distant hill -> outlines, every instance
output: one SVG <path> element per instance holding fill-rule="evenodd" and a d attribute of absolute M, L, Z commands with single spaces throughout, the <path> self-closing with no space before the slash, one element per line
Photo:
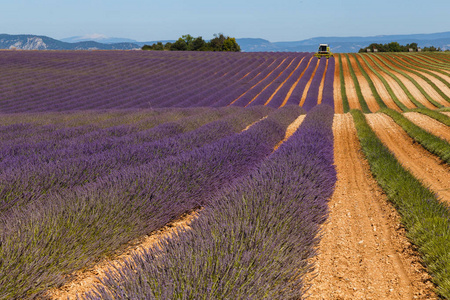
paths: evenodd
<path fill-rule="evenodd" d="M 364 48 L 372 43 L 381 43 L 398 42 L 401 44 L 416 43 L 421 47 L 432 46 L 439 47 L 444 50 L 450 50 L 450 32 L 441 32 L 443 33 L 423 34 L 397 35 L 384 35 L 365 37 L 316 37 L 299 41 L 273 42 L 259 38 L 237 38 L 236 40 L 241 47 L 243 52 L 315 52 L 320 43 L 326 43 L 330 44 L 332 51 L 337 53 L 350 52 L 357 52 L 360 48 Z M 16 35 L 0 34 L 0 49 L 11 49 L 11 48 L 31 50 L 122 50 L 140 49 L 144 44 L 150 45 L 159 41 L 138 42 L 132 39 L 122 38 L 111 38 L 101 35 L 76 36 L 58 40 L 46 36 L 28 35 Z M 159 40 L 164 43 L 169 42 L 173 42 L 176 40 Z"/>
<path fill-rule="evenodd" d="M 93 41 L 85 41 L 73 43 L 69 43 L 57 40 L 46 36 L 26 35 L 16 35 L 0 34 L 0 49 L 10 49 L 35 50 L 125 50 L 140 49 L 138 45 L 131 43 L 122 43 L 106 44 Z"/>

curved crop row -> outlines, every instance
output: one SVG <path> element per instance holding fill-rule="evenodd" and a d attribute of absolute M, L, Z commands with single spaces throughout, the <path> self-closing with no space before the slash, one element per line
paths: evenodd
<path fill-rule="evenodd" d="M 332 194 L 337 175 L 333 165 L 333 136 L 331 128 L 333 120 L 333 109 L 323 104 L 311 110 L 296 133 L 246 178 L 221 192 L 209 201 L 197 220 L 190 225 L 191 229 L 180 231 L 177 236 L 162 241 L 158 247 L 147 249 L 143 255 L 138 255 L 121 267 L 109 273 L 97 290 L 85 298 L 90 299 L 202 299 L 288 299 L 300 297 L 304 285 L 303 277 L 311 267 L 309 258 L 315 254 L 314 248 L 318 241 L 319 225 L 324 221 L 327 214 L 327 200 Z"/>

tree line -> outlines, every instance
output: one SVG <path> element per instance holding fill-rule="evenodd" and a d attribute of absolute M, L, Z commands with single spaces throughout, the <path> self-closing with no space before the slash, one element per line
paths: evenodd
<path fill-rule="evenodd" d="M 164 44 L 162 42 L 158 42 L 151 45 L 145 45 L 140 49 L 145 50 L 168 51 L 225 51 L 238 52 L 241 50 L 235 38 L 227 36 L 225 36 L 221 33 L 219 34 L 214 34 L 214 38 L 207 42 L 200 36 L 195 38 L 189 34 L 185 35 L 181 37 L 176 41 L 172 43 L 168 42 Z"/>
<path fill-rule="evenodd" d="M 417 43 L 413 43 L 404 45 L 401 45 L 397 42 L 390 42 L 392 43 L 381 44 L 373 43 L 366 47 L 359 50 L 359 53 L 366 52 L 369 48 L 371 52 L 374 52 L 374 48 L 375 50 L 376 48 L 377 52 L 409 52 L 411 48 L 413 52 L 417 52 L 419 48 Z M 421 48 L 421 51 L 425 52 L 436 51 L 442 51 L 440 47 L 437 48 L 433 46 L 429 46 L 431 47 L 425 47 Z"/>

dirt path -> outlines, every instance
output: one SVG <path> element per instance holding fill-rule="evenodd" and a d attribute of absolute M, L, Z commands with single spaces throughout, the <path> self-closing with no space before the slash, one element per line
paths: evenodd
<path fill-rule="evenodd" d="M 414 112 L 407 112 L 403 115 L 417 125 L 422 128 L 436 136 L 437 136 L 450 142 L 450 128 L 444 124 L 430 117 L 420 113 Z"/>
<path fill-rule="evenodd" d="M 198 211 L 191 212 L 193 213 L 183 215 L 178 219 L 168 224 L 162 228 L 142 238 L 132 242 L 123 250 L 121 255 L 117 256 L 114 260 L 109 260 L 105 259 L 93 267 L 70 274 L 74 279 L 58 289 L 49 290 L 45 297 L 52 299 L 77 299 L 77 296 L 81 296 L 92 289 L 95 285 L 100 283 L 99 277 L 104 277 L 108 269 L 111 265 L 118 266 L 128 259 L 134 254 L 142 253 L 143 250 L 157 245 L 158 241 L 166 237 L 170 237 L 175 233 L 177 229 L 188 228 L 191 221 L 198 216 Z"/>
<path fill-rule="evenodd" d="M 325 77 L 327 73 L 328 67 L 329 59 L 327 59 L 324 71 L 319 88 L 318 98 L 317 103 L 318 105 L 322 103 L 323 97 L 323 93 Z"/>
<path fill-rule="evenodd" d="M 402 111 L 393 100 L 390 95 L 382 81 L 369 69 L 364 61 L 360 55 L 357 55 L 359 61 L 374 84 L 375 87 L 382 100 L 386 105 L 389 108 L 393 109 L 397 111 Z"/>
<path fill-rule="evenodd" d="M 387 69 L 401 81 L 411 94 L 416 100 L 426 107 L 430 109 L 437 109 L 434 105 L 430 103 L 422 93 L 410 80 L 400 73 L 389 68 L 388 66 L 392 66 L 395 70 L 397 68 L 396 67 L 392 65 L 389 61 L 385 60 L 378 56 L 374 57 L 377 62 L 385 68 Z M 406 73 L 416 80 L 418 76 L 414 76 L 416 77 L 415 79 L 412 75 L 414 74 L 408 74 L 408 72 L 404 72 Z"/>
<path fill-rule="evenodd" d="M 399 100 L 401 102 L 409 109 L 414 108 L 416 108 L 415 104 L 410 101 L 406 94 L 400 86 L 392 77 L 387 74 L 382 70 L 376 66 L 374 62 L 369 58 L 367 58 L 368 63 L 381 75 L 382 75 L 389 85 L 395 95 Z"/>
<path fill-rule="evenodd" d="M 394 154 L 398 160 L 405 168 L 409 169 L 414 176 L 420 180 L 433 191 L 438 195 L 441 200 L 450 203 L 450 167 L 418 144 L 413 142 L 406 132 L 388 116 L 384 114 L 378 113 L 366 115 L 369 124 L 380 139 Z"/>
<path fill-rule="evenodd" d="M 343 55 L 341 55 L 342 60 L 343 74 L 344 74 L 345 86 L 346 93 L 349 104 L 350 109 L 357 109 L 361 110 L 361 107 L 356 93 L 356 89 L 348 67 L 348 63 L 347 58 Z"/>
<path fill-rule="evenodd" d="M 335 69 L 333 85 L 333 93 L 334 101 L 335 113 L 340 114 L 344 113 L 343 112 L 343 104 L 341 94 L 340 73 L 339 61 L 337 57 L 335 55 Z"/>
<path fill-rule="evenodd" d="M 366 79 L 362 74 L 359 68 L 353 55 L 349 55 L 349 59 L 360 86 L 362 95 L 368 106 L 371 112 L 375 112 L 379 110 L 380 108 L 372 92 L 367 80 Z"/>
<path fill-rule="evenodd" d="M 291 96 L 292 93 L 298 84 L 299 82 L 302 78 L 309 67 L 314 57 L 313 55 L 309 60 L 307 65 L 300 75 L 296 82 L 292 85 L 285 98 L 283 102 L 280 107 L 281 107 L 285 106 Z"/>
<path fill-rule="evenodd" d="M 444 83 L 435 77 L 422 71 L 417 71 L 419 70 L 411 69 L 416 72 L 417 72 L 426 77 L 432 82 L 446 95 L 450 97 L 450 88 L 445 85 Z M 390 56 L 392 60 L 393 59 L 398 63 L 399 63 L 403 66 L 408 68 L 411 67 L 418 67 L 401 57 L 395 56 Z M 441 78 L 450 82 L 450 78 L 447 77 L 447 79 L 445 78 L 446 76 L 441 74 L 441 73 L 430 70 L 427 70 L 435 74 Z"/>
<path fill-rule="evenodd" d="M 183 215 L 175 221 L 171 222 L 162 228 L 150 234 L 131 242 L 125 247 L 120 252 L 113 260 L 104 259 L 99 263 L 91 268 L 79 271 L 71 274 L 72 280 L 61 287 L 57 289 L 51 289 L 44 295 L 43 299 L 77 299 L 82 296 L 87 292 L 92 290 L 94 286 L 100 284 L 99 278 L 104 277 L 108 269 L 111 265 L 116 266 L 122 265 L 124 261 L 131 258 L 135 254 L 140 254 L 144 249 L 148 249 L 157 245 L 160 240 L 167 237 L 171 237 L 178 229 L 188 228 L 193 219 L 197 218 L 201 208 L 196 211 Z M 275 146 L 273 151 L 275 151 L 298 130 L 306 115 L 301 115 L 287 127 L 284 139 Z M 259 120 L 249 125 L 244 131 L 267 117 L 267 115 Z"/>
<path fill-rule="evenodd" d="M 289 75 L 277 88 L 274 92 L 269 98 L 264 105 L 268 105 L 270 103 L 277 93 L 284 85 L 290 78 L 294 72 L 298 69 L 300 65 L 303 61 L 305 57 L 303 57 L 298 63 L 295 68 Z"/>
<path fill-rule="evenodd" d="M 315 259 L 316 270 L 311 275 L 311 287 L 307 293 L 311 299 L 435 299 L 429 275 L 425 272 L 415 251 L 405 236 L 404 229 L 400 226 L 399 217 L 394 209 L 389 203 L 370 173 L 368 164 L 362 155 L 351 115 L 335 115 L 333 127 L 335 142 L 335 162 L 337 169 L 337 181 L 335 190 L 329 204 L 330 210 L 329 218 L 322 228 L 323 236 L 319 245 L 319 254 Z"/>
<path fill-rule="evenodd" d="M 450 117 L 450 112 L 440 112 L 442 113 Z"/>
<path fill-rule="evenodd" d="M 317 69 L 318 69 L 320 63 L 320 59 L 318 59 L 315 67 L 303 91 L 302 94 L 300 101 L 299 106 L 303 106 L 306 99 L 307 95 L 308 92 L 313 79 L 315 77 Z"/>
<path fill-rule="evenodd" d="M 269 76 L 280 67 L 287 58 L 285 58 L 266 76 L 260 80 L 246 91 L 241 95 L 234 100 L 229 104 L 226 106 L 230 106 L 233 104 L 237 101 L 248 92 L 254 88 L 265 79 Z M 260 72 L 255 76 L 251 79 L 257 78 L 260 74 L 264 72 L 264 70 L 263 70 Z M 277 60 L 276 60 L 270 64 L 266 69 L 270 68 Z"/>

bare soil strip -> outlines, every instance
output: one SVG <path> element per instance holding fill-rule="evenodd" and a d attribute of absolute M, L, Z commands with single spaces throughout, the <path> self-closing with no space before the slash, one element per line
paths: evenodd
<path fill-rule="evenodd" d="M 450 128 L 444 124 L 426 115 L 420 113 L 414 112 L 408 112 L 403 115 L 417 125 L 427 131 L 434 135 L 446 140 L 450 143 Z"/>
<path fill-rule="evenodd" d="M 375 112 L 379 110 L 380 108 L 376 100 L 366 79 L 362 74 L 356 62 L 355 58 L 351 55 L 349 55 L 350 63 L 351 64 L 358 81 L 360 86 L 362 95 L 368 106 L 371 112 Z"/>
<path fill-rule="evenodd" d="M 114 259 L 108 259 L 106 258 L 93 267 L 78 271 L 70 275 L 72 280 L 60 288 L 49 290 L 44 297 L 44 299 L 78 299 L 88 292 L 101 283 L 99 278 L 104 277 L 107 271 L 113 266 L 119 267 L 128 259 L 129 259 L 135 254 L 141 254 L 144 249 L 148 249 L 157 245 L 159 241 L 165 238 L 170 237 L 180 229 L 190 229 L 189 224 L 198 216 L 201 209 L 183 215 L 179 218 L 168 224 L 162 228 L 150 234 L 131 242 L 116 253 Z M 275 151 L 298 130 L 306 115 L 301 115 L 287 127 L 284 139 L 277 144 L 274 148 Z M 248 126 L 243 132 L 256 123 L 266 118 L 266 116 Z"/>
<path fill-rule="evenodd" d="M 268 116 L 268 115 L 264 117 L 263 117 L 260 119 L 250 124 L 245 128 L 240 132 L 243 132 L 247 130 L 252 126 L 261 121 L 267 118 Z"/>
<path fill-rule="evenodd" d="M 321 81 L 319 88 L 319 90 L 317 104 L 321 104 L 323 99 L 323 95 L 324 83 L 325 78 L 328 68 L 329 59 L 327 59 L 325 68 Z"/>
<path fill-rule="evenodd" d="M 387 107 L 395 110 L 400 112 L 402 111 L 393 100 L 390 95 L 382 81 L 367 67 L 366 68 L 366 64 L 362 58 L 358 55 L 357 56 L 359 61 L 374 84 L 375 87 L 382 100 L 386 105 Z"/>
<path fill-rule="evenodd" d="M 398 125 L 388 116 L 384 114 L 378 113 L 366 115 L 369 124 L 382 142 L 393 152 L 397 159 L 405 168 L 409 169 L 414 176 L 420 180 L 434 192 L 438 195 L 439 199 L 450 204 L 450 167 L 435 156 L 430 153 L 419 144 L 415 143 L 402 128 Z"/>
<path fill-rule="evenodd" d="M 304 90 L 303 90 L 301 99 L 299 105 L 299 106 L 303 106 L 312 81 L 315 75 L 320 63 L 320 59 L 318 59 L 315 68 L 312 73 L 310 78 L 309 79 L 309 80 L 305 86 Z"/>
<path fill-rule="evenodd" d="M 45 296 L 51 299 L 77 299 L 77 296 L 82 296 L 96 285 L 100 283 L 99 277 L 104 277 L 106 273 L 111 266 L 118 266 L 122 265 L 124 261 L 131 258 L 133 254 L 140 254 L 144 249 L 148 249 L 157 245 L 160 240 L 164 238 L 170 237 L 179 229 L 188 228 L 193 219 L 197 217 L 199 210 L 186 214 L 185 214 L 178 219 L 168 224 L 162 228 L 144 237 L 129 243 L 114 260 L 104 259 L 96 265 L 90 268 L 84 270 L 78 271 L 70 276 L 74 279 L 58 289 L 50 290 Z"/>
<path fill-rule="evenodd" d="M 379 57 L 374 57 L 381 65 L 386 64 L 384 67 L 388 69 L 393 74 L 398 77 L 401 81 L 406 87 L 413 97 L 419 102 L 426 107 L 430 109 L 436 109 L 436 107 L 428 101 L 424 95 L 410 80 L 400 73 L 389 68 L 388 66 L 392 66 L 396 70 L 396 66 L 392 65 L 389 61 L 382 59 Z M 417 76 L 408 72 L 404 71 L 420 84 L 422 83 L 416 79 L 419 79 L 429 87 L 433 90 L 433 94 L 436 94 L 443 100 L 437 92 L 427 84 L 424 80 Z M 424 88 L 426 86 L 421 85 L 427 93 L 431 96 L 430 92 Z"/>
<path fill-rule="evenodd" d="M 246 107 L 251 104 L 254 100 L 270 86 L 273 84 L 275 84 L 277 80 L 283 73 L 284 72 L 293 64 L 295 59 L 292 59 L 288 65 L 289 66 L 287 66 L 268 84 L 255 96 L 252 99 L 249 103 L 244 106 Z M 266 103 L 263 105 L 267 105 L 267 101 Z M 273 73 L 272 71 L 269 75 L 272 73 Z"/>
<path fill-rule="evenodd" d="M 278 64 L 276 68 L 275 68 L 266 76 L 251 87 L 245 92 L 234 100 L 229 104 L 227 105 L 230 106 L 233 104 L 249 91 L 256 87 L 257 85 L 269 76 L 282 65 L 287 58 L 285 58 Z M 260 72 L 254 77 L 255 78 L 261 74 L 264 70 Z M 269 65 L 268 68 L 274 63 L 275 63 L 275 61 Z"/>
<path fill-rule="evenodd" d="M 329 218 L 322 228 L 322 238 L 318 247 L 319 255 L 313 259 L 316 267 L 310 277 L 311 288 L 305 293 L 312 299 L 436 299 L 430 277 L 425 271 L 416 252 L 405 236 L 404 228 L 400 224 L 398 215 L 372 176 L 367 162 L 363 157 L 351 114 L 336 114 L 333 125 L 335 162 L 337 170 L 337 181 L 335 190 L 329 204 L 330 211 Z"/>
<path fill-rule="evenodd" d="M 415 104 L 410 101 L 406 94 L 400 86 L 392 77 L 387 74 L 382 70 L 376 66 L 374 62 L 369 58 L 367 58 L 368 63 L 379 73 L 381 74 L 388 83 L 392 90 L 399 100 L 401 102 L 409 109 L 416 108 Z"/>
<path fill-rule="evenodd" d="M 416 73 L 417 72 L 426 77 L 432 82 L 446 95 L 450 97 L 450 88 L 446 86 L 443 82 L 439 80 L 435 77 L 422 71 L 415 70 L 413 69 Z M 416 66 L 410 63 L 410 62 L 399 56 L 392 56 L 391 58 L 396 60 L 399 63 L 408 68 L 411 66 L 416 67 L 418 66 Z M 426 70 L 430 72 L 431 72 L 444 79 L 450 82 L 450 77 L 448 77 L 432 70 Z"/>
<path fill-rule="evenodd" d="M 450 117 L 450 112 L 440 112 L 442 113 Z"/>
<path fill-rule="evenodd" d="M 307 115 L 300 115 L 297 119 L 288 126 L 286 131 L 285 138 L 281 141 L 274 147 L 274 151 L 275 151 L 287 140 L 296 132 L 306 116 Z"/>
<path fill-rule="evenodd" d="M 304 74 L 307 70 L 308 69 L 313 58 L 314 57 L 311 57 L 308 62 L 307 66 L 306 67 L 300 75 L 296 82 L 293 84 L 286 96 L 281 106 L 279 107 L 281 107 L 285 106 L 287 102 L 291 96 L 292 93 L 298 84 L 301 79 L 304 75 Z"/>
<path fill-rule="evenodd" d="M 344 76 L 346 93 L 349 104 L 350 109 L 357 109 L 361 110 L 361 107 L 356 93 L 356 89 L 348 67 L 348 62 L 345 56 L 341 54 L 342 60 L 342 64 Z"/>
<path fill-rule="evenodd" d="M 343 112 L 343 101 L 341 95 L 340 73 L 339 70 L 339 61 L 336 57 L 334 58 L 335 62 L 335 69 L 333 85 L 333 91 L 334 103 L 335 113 L 340 114 L 344 113 Z"/>
<path fill-rule="evenodd" d="M 265 105 L 269 104 L 271 100 L 275 97 L 276 93 L 280 90 L 289 79 L 292 75 L 298 68 L 304 59 L 304 56 L 298 63 L 294 70 L 290 73 L 288 77 L 280 84 L 274 92 L 269 98 L 264 105 Z"/>

